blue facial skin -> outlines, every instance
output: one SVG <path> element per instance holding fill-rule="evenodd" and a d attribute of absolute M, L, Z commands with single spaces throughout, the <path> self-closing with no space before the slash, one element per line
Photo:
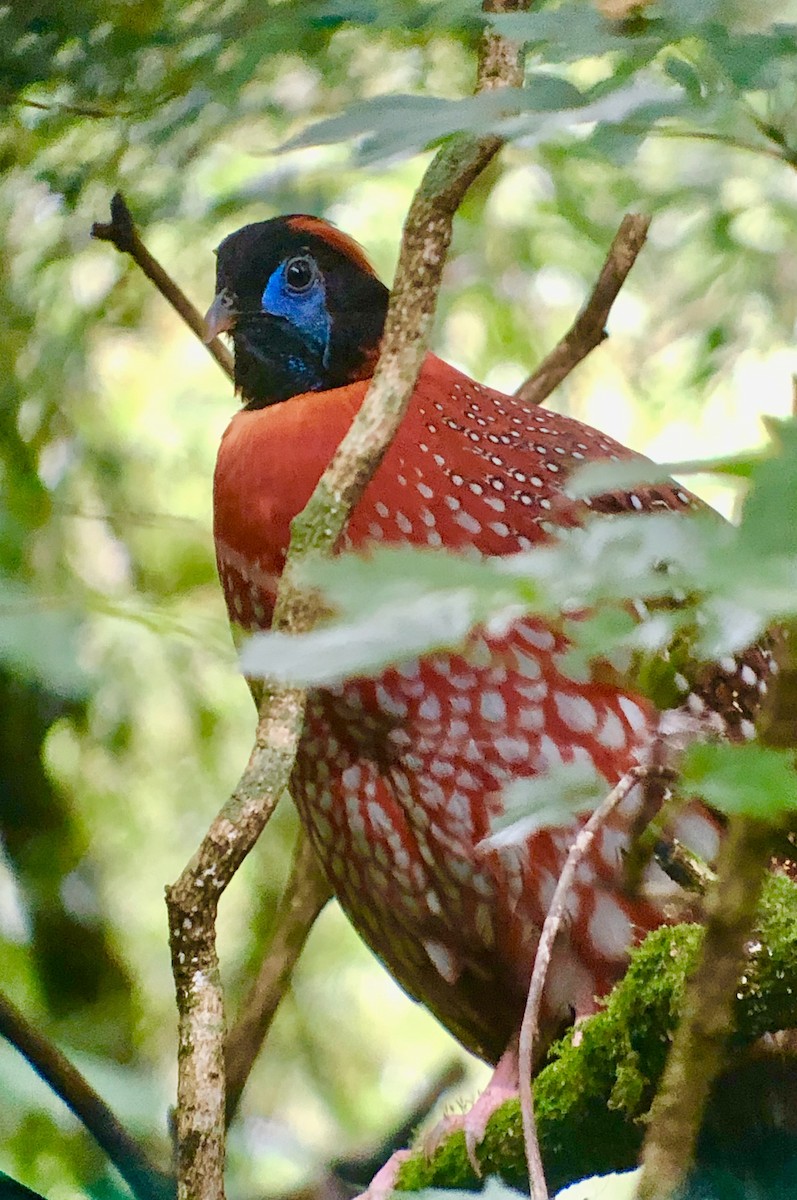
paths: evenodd
<path fill-rule="evenodd" d="M 312 359 L 326 367 L 328 363 L 330 335 L 330 317 L 327 309 L 323 278 L 310 256 L 294 256 L 285 261 L 271 274 L 262 296 L 262 308 L 264 312 L 287 320 L 300 335 L 302 341 L 306 343 Z M 313 277 L 307 286 L 298 289 L 291 286 L 286 275 L 286 269 L 290 264 L 310 265 Z M 312 373 L 311 362 L 304 363 L 293 357 L 290 366 L 300 375 Z"/>

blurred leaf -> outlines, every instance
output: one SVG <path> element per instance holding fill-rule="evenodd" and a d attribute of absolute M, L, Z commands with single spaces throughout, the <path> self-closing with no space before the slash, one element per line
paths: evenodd
<path fill-rule="evenodd" d="M 605 778 L 592 764 L 576 761 L 552 766 L 542 776 L 516 779 L 503 792 L 505 807 L 503 812 L 491 820 L 491 833 L 479 843 L 480 849 L 499 851 L 512 845 L 521 845 L 541 828 L 567 825 L 579 814 L 593 810 L 605 797 L 610 789 Z"/>
<path fill-rule="evenodd" d="M 773 438 L 776 454 L 759 462 L 753 473 L 753 487 L 745 500 L 740 527 L 740 544 L 749 547 L 761 555 L 797 555 L 797 419 L 778 421 L 771 419 L 766 423 Z"/>
<path fill-rule="evenodd" d="M 616 489 L 629 490 L 644 484 L 673 483 L 673 476 L 704 473 L 750 480 L 758 465 L 767 458 L 767 451 L 757 451 L 717 458 L 656 463 L 642 457 L 616 461 L 596 461 L 579 468 L 568 478 L 567 493 L 576 498 L 594 496 Z"/>
<path fill-rule="evenodd" d="M 371 25 L 383 29 L 429 28 L 452 29 L 457 27 L 478 28 L 484 24 L 484 17 L 479 0 L 326 0 L 315 7 L 315 18 L 319 23 Z"/>
<path fill-rule="evenodd" d="M 426 653 L 456 649 L 464 640 L 470 630 L 486 616 L 474 602 L 474 594 L 461 589 L 436 596 L 433 607 L 424 596 L 402 604 L 386 604 L 371 615 L 332 625 L 301 635 L 266 633 L 255 635 L 246 645 L 241 656 L 242 670 L 247 677 L 265 677 L 297 685 L 320 685 L 334 683 L 348 677 L 377 674 L 387 666 Z"/>
<path fill-rule="evenodd" d="M 0 1170 L 0 1195 L 3 1200 L 43 1200 L 43 1196 L 13 1179 Z"/>
<path fill-rule="evenodd" d="M 51 610 L 40 607 L 36 597 L 27 589 L 0 579 L 0 662 L 25 678 L 44 681 L 54 693 L 74 697 L 85 694 L 89 680 L 80 662 L 79 641 L 80 621 L 76 614 L 59 606 Z"/>
<path fill-rule="evenodd" d="M 647 109 L 650 122 L 678 108 L 682 95 L 652 82 L 635 81 L 596 97 L 579 92 L 571 83 L 551 75 L 533 76 L 523 89 L 498 89 L 457 101 L 425 96 L 395 95 L 366 100 L 349 108 L 343 115 L 317 123 L 282 145 L 282 151 L 358 140 L 357 160 L 363 166 L 419 152 L 458 132 L 481 136 L 492 133 L 530 146 L 578 126 L 622 121 L 635 112 L 642 119 Z"/>
<path fill-rule="evenodd" d="M 692 790 L 714 808 L 729 815 L 743 815 L 772 821 L 797 808 L 797 776 L 793 753 L 771 749 L 757 744 L 702 743 L 692 745 L 687 751 L 681 770 L 681 780 L 684 790 Z"/>
<path fill-rule="evenodd" d="M 475 604 L 493 602 L 499 607 L 524 600 L 533 602 L 538 593 L 534 583 L 505 576 L 512 572 L 513 560 L 453 553 L 442 550 L 395 546 L 374 548 L 367 555 L 349 554 L 333 558 L 314 558 L 302 564 L 300 578 L 309 586 L 319 588 L 331 606 L 351 618 L 371 613 L 384 606 L 397 606 L 443 592 L 467 590 L 473 593 Z"/>
<path fill-rule="evenodd" d="M 490 25 L 505 36 L 522 41 L 535 49 L 544 50 L 547 62 L 566 62 L 618 51 L 626 53 L 635 49 L 649 57 L 657 52 L 662 43 L 655 22 L 646 22 L 642 33 L 632 37 L 624 33 L 619 23 L 607 20 L 593 4 L 575 1 L 557 7 L 522 13 L 493 14 L 490 18 Z"/>

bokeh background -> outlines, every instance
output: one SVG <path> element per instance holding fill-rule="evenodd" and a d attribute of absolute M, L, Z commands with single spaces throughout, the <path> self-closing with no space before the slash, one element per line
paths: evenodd
<path fill-rule="evenodd" d="M 175 1019 L 163 897 L 237 779 L 250 747 L 255 712 L 236 665 L 213 563 L 210 492 L 215 449 L 236 402 L 220 370 L 127 258 L 88 236 L 117 188 L 125 194 L 148 246 L 201 307 L 212 299 L 215 244 L 239 225 L 293 210 L 324 215 L 361 241 L 386 281 L 394 269 L 402 221 L 429 152 L 359 165 L 349 144 L 277 152 L 287 138 L 365 98 L 403 94 L 457 99 L 471 92 L 479 27 L 476 3 L 315 4 L 196 0 L 55 2 L 0 7 L 0 894 L 1 985 L 37 1026 L 66 1050 L 156 1157 L 168 1161 L 167 1116 L 175 1086 Z M 797 177 L 789 157 L 797 94 L 786 58 L 715 91 L 700 46 L 684 37 L 674 51 L 708 95 L 703 119 L 650 127 L 558 128 L 550 137 L 511 145 L 470 192 L 458 218 L 434 336 L 436 352 L 490 385 L 513 389 L 566 329 L 587 294 L 624 211 L 652 213 L 651 237 L 612 313 L 609 339 L 557 392 L 551 403 L 661 460 L 711 456 L 762 441 L 761 416 L 791 412 L 797 301 Z M 379 1142 L 431 1076 L 461 1052 L 432 1019 L 402 995 L 330 904 L 316 926 L 230 1137 L 231 1196 L 273 1195 L 312 1179 L 327 1161 Z M 102 1190 L 114 1176 L 85 1133 L 10 1047 L 0 1043 L 0 1168 L 56 1200 Z M 219 943 L 232 1014 L 262 954 L 289 861 L 295 819 L 286 802 L 224 899 Z M 529 61 L 585 88 L 618 75 L 625 53 L 583 46 L 545 66 L 542 52 Z M 723 29 L 770 32 L 795 6 L 688 5 Z M 613 32 L 633 49 L 637 9 Z M 462 1096 L 473 1095 L 485 1069 L 471 1063 Z M 685 22 L 686 7 L 674 1 L 658 8 Z M 708 497 L 730 513 L 734 497 L 714 490 Z"/>

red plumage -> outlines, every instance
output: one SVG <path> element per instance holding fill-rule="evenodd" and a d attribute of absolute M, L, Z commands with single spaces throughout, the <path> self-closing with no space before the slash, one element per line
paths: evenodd
<path fill-rule="evenodd" d="M 577 682 L 562 669 L 562 639 L 531 618 L 500 635 L 474 634 L 459 655 L 439 655 L 311 694 L 291 790 L 342 906 L 359 932 L 409 993 L 425 1003 L 468 1048 L 495 1063 L 519 1027 L 537 939 L 558 874 L 580 822 L 539 832 L 523 845 L 486 853 L 479 846 L 502 807 L 502 788 L 518 776 L 538 775 L 560 762 L 592 761 L 611 785 L 635 762 L 655 726 L 655 714 L 642 698 L 601 681 Z M 552 520 L 569 520 L 562 484 L 571 469 L 590 459 L 634 457 L 632 452 L 582 423 L 480 386 L 433 355 L 428 355 L 401 428 L 351 518 L 344 546 L 359 550 L 375 542 L 476 550 L 492 556 L 517 552 L 549 538 Z M 246 629 L 267 628 L 293 516 L 303 507 L 364 397 L 367 381 L 306 395 L 235 416 L 221 443 L 215 479 L 215 534 L 219 569 L 231 618 Z M 638 788 L 603 832 L 581 870 L 571 897 L 569 924 L 557 947 L 545 995 L 549 1037 L 572 1012 L 585 1014 L 624 970 L 629 946 L 665 919 L 663 905 L 624 894 L 621 859 L 640 800 Z M 693 504 L 689 494 L 665 485 L 613 500 L 612 508 L 683 510 Z M 717 839 L 712 819 L 690 814 L 692 841 L 711 855 Z"/>

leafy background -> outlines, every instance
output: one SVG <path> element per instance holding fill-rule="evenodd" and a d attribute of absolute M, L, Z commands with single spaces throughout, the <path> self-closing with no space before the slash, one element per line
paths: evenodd
<path fill-rule="evenodd" d="M 477 103 L 469 99 L 480 18 L 475 2 L 213 3 L 209 0 L 67 5 L 57 2 L 0 8 L 0 332 L 3 368 L 0 378 L 0 950 L 6 991 L 82 1068 L 128 1124 L 164 1157 L 167 1110 L 174 1092 L 175 1022 L 162 897 L 236 779 L 249 748 L 254 710 L 238 673 L 215 576 L 210 529 L 210 481 L 216 445 L 235 403 L 218 369 L 125 258 L 88 238 L 91 221 L 106 219 L 111 192 L 124 191 L 150 247 L 201 305 L 212 298 L 213 246 L 239 224 L 292 210 L 325 214 L 359 239 L 389 280 L 406 207 L 428 157 L 428 142 L 459 128 L 498 128 L 515 140 L 472 190 L 459 215 L 434 338 L 439 353 L 490 385 L 514 388 L 566 327 L 588 291 L 624 210 L 652 212 L 651 238 L 611 316 L 611 339 L 556 393 L 554 405 L 661 459 L 727 454 L 762 441 L 761 415 L 791 412 L 797 230 L 793 6 L 678 0 L 637 8 L 565 1 L 498 24 L 530 40 L 527 96 Z M 331 906 L 318 923 L 231 1135 L 231 1194 L 275 1193 L 308 1179 L 328 1159 L 378 1141 L 430 1074 L 460 1052 L 431 1019 L 401 995 Z M 0 1168 L 56 1199 L 102 1188 L 109 1176 L 101 1154 L 10 1048 L 0 1045 Z M 294 818 L 286 805 L 225 899 L 219 931 L 232 1011 L 261 952 L 289 857 Z M 711 482 L 705 494 L 731 512 L 735 493 Z M 466 1092 L 484 1073 L 474 1065 Z"/>

